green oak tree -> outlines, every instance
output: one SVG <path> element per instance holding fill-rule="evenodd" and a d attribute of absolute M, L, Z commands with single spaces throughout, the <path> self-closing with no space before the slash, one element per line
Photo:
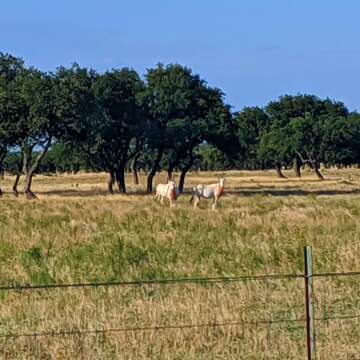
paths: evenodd
<path fill-rule="evenodd" d="M 261 140 L 261 155 L 263 160 L 276 166 L 277 172 L 279 176 L 283 176 L 280 169 L 281 165 L 288 166 L 293 160 L 294 169 L 297 176 L 301 176 L 300 168 L 305 162 L 309 164 L 314 168 L 317 175 L 321 178 L 318 166 L 320 159 L 319 155 L 314 158 L 309 158 L 308 154 L 304 154 L 305 148 L 310 151 L 309 137 L 314 136 L 314 145 L 311 150 L 312 156 L 315 156 L 315 144 L 319 139 L 319 131 L 321 131 L 321 124 L 326 117 L 343 116 L 347 117 L 348 111 L 343 103 L 333 101 L 329 99 L 322 100 L 313 95 L 286 95 L 281 97 L 276 101 L 272 101 L 266 106 L 265 110 L 268 115 L 271 123 L 263 134 L 264 139 Z M 301 128 L 307 133 L 301 138 Z M 307 146 L 301 148 L 302 144 Z"/>
<path fill-rule="evenodd" d="M 237 125 L 236 135 L 238 139 L 240 150 L 244 157 L 242 164 L 243 167 L 250 169 L 257 169 L 263 167 L 263 162 L 258 154 L 261 137 L 264 131 L 266 131 L 269 125 L 269 117 L 264 110 L 258 107 L 247 107 L 235 114 L 234 119 Z"/>
<path fill-rule="evenodd" d="M 30 68 L 17 78 L 15 82 L 17 102 L 16 115 L 17 113 L 17 124 L 21 130 L 17 140 L 16 145 L 20 147 L 22 156 L 22 172 L 25 176 L 25 180 L 24 193 L 27 199 L 37 198 L 31 189 L 33 177 L 39 165 L 49 149 L 56 134 L 60 121 L 56 114 L 54 104 L 54 83 L 52 75 Z M 17 194 L 16 185 L 14 189 Z"/>
<path fill-rule="evenodd" d="M 154 153 L 154 160 L 147 181 L 147 191 L 151 193 L 153 178 L 160 167 L 161 161 L 164 157 L 167 166 L 168 176 L 172 177 L 172 171 L 176 168 L 180 169 L 179 189 L 182 193 L 186 174 L 193 165 L 196 159 L 195 148 L 203 142 L 207 141 L 224 148 L 228 140 L 226 136 L 229 132 L 231 116 L 229 107 L 224 104 L 222 92 L 218 89 L 209 87 L 204 80 L 187 68 L 176 64 L 171 64 L 166 66 L 160 65 L 154 69 L 150 69 L 147 74 L 147 86 L 143 94 L 142 99 L 149 121 L 149 129 L 147 139 L 147 149 Z"/>
<path fill-rule="evenodd" d="M 9 148 L 15 145 L 21 131 L 21 127 L 19 126 L 17 113 L 18 103 L 17 94 L 14 87 L 14 81 L 25 71 L 24 63 L 22 59 L 14 57 L 9 54 L 0 53 L 0 172 L 3 177 L 4 169 L 4 161 Z M 0 189 L 0 197 L 2 194 L 1 187 Z"/>
<path fill-rule="evenodd" d="M 118 185 L 120 192 L 126 193 L 125 174 L 126 164 L 139 153 L 141 148 L 144 130 L 146 126 L 146 118 L 142 110 L 139 97 L 144 88 L 144 84 L 137 73 L 133 70 L 125 68 L 119 70 L 115 69 L 97 77 L 93 87 L 95 98 L 101 114 L 96 130 L 96 145 L 94 148 L 94 154 L 98 161 L 98 165 L 110 173 L 109 191 L 114 178 Z"/>
<path fill-rule="evenodd" d="M 62 68 L 57 71 L 57 111 L 64 120 L 64 127 L 60 135 L 63 142 L 77 148 L 86 163 L 95 170 L 101 170 L 109 173 L 108 191 L 113 194 L 113 186 L 116 180 L 120 192 L 126 192 L 125 175 L 126 163 L 139 153 L 142 144 L 142 140 L 146 125 L 146 118 L 143 114 L 139 101 L 139 94 L 144 90 L 144 83 L 133 69 L 114 69 L 103 74 L 98 74 L 91 70 L 82 68 L 75 64 L 69 69 Z"/>

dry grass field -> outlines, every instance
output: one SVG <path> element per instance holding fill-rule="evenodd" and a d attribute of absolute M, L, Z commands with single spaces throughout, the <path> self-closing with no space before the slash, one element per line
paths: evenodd
<path fill-rule="evenodd" d="M 7 176 L 1 184 L 5 194 L 0 200 L 0 285 L 145 280 L 174 278 L 303 273 L 303 245 L 311 245 L 314 249 L 314 272 L 360 271 L 360 171 L 352 169 L 324 171 L 325 181 L 319 181 L 309 171 L 300 180 L 285 172 L 289 179 L 277 179 L 272 171 L 264 172 L 237 171 L 225 173 L 227 181 L 226 195 L 221 199 L 219 209 L 213 212 L 209 203 L 202 201 L 198 210 L 192 210 L 188 192 L 179 197 L 175 210 L 155 202 L 152 196 L 144 194 L 145 177 L 141 177 L 142 184 L 135 188 L 128 179 L 129 191 L 127 195 L 107 195 L 105 174 L 85 174 L 53 176 L 37 176 L 34 180 L 34 190 L 40 199 L 33 201 L 13 197 L 10 192 L 13 179 Z M 305 323 L 293 320 L 304 318 L 304 279 L 270 279 L 258 281 L 245 281 L 205 284 L 154 284 L 145 286 L 68 288 L 27 291 L 0 291 L 0 359 L 301 359 L 305 359 Z M 360 277 L 315 278 L 316 318 L 343 317 L 360 314 Z M 318 359 L 360 359 L 360 320 L 355 319 L 316 321 Z M 243 323 L 242 325 L 157 329 L 135 331 L 6 338 L 4 334 L 33 333 L 105 329 L 163 326 L 185 324 L 206 324 L 215 323 Z M 211 183 L 222 173 L 191 173 L 187 179 L 186 189 L 199 182 Z M 165 175 L 160 174 L 155 182 L 164 180 Z M 273 324 L 263 324 L 261 320 L 272 320 Z"/>

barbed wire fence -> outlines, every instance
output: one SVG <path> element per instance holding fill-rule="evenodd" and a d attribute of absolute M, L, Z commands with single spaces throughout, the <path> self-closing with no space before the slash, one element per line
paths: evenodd
<path fill-rule="evenodd" d="M 275 324 L 296 323 L 301 324 L 306 331 L 307 360 L 316 360 L 316 323 L 331 322 L 355 321 L 360 320 L 360 312 L 343 315 L 334 314 L 321 317 L 314 316 L 314 309 L 315 305 L 313 280 L 347 278 L 351 277 L 360 278 L 360 271 L 354 272 L 334 272 L 312 273 L 312 255 L 311 248 L 305 247 L 305 274 L 299 274 L 244 275 L 243 276 L 165 279 L 130 281 L 102 282 L 92 282 L 57 284 L 25 285 L 16 284 L 0 286 L 0 295 L 10 291 L 20 293 L 40 290 L 45 291 L 56 289 L 60 289 L 128 287 L 144 287 L 154 285 L 167 285 L 165 286 L 192 284 L 198 285 L 223 283 L 250 282 L 261 282 L 269 280 L 297 280 L 301 279 L 305 281 L 305 300 L 304 305 L 295 305 L 291 308 L 302 308 L 306 310 L 304 316 L 290 319 L 286 318 L 272 319 L 261 318 L 253 321 L 239 321 L 239 320 L 219 322 L 188 323 L 178 324 L 115 327 L 94 329 L 66 329 L 58 331 L 11 332 L 2 333 L 0 328 L 0 338 L 9 340 L 21 338 L 62 337 L 96 335 L 115 333 L 156 331 L 175 329 L 175 330 L 228 327 L 256 327 L 260 325 L 270 326 Z M 356 360 L 356 357 L 346 358 Z M 345 300 L 340 298 L 337 302 Z"/>

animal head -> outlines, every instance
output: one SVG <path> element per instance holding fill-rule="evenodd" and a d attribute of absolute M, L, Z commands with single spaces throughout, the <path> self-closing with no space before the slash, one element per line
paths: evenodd
<path fill-rule="evenodd" d="M 225 183 L 225 178 L 220 178 L 219 181 L 220 186 L 223 187 L 224 187 Z"/>
<path fill-rule="evenodd" d="M 175 187 L 175 181 L 173 180 L 168 180 L 169 189 L 174 189 Z"/>

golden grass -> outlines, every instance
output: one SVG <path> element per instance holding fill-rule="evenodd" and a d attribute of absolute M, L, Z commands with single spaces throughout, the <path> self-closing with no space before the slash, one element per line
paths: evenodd
<path fill-rule="evenodd" d="M 13 179 L 7 176 L 1 185 L 6 194 L 0 201 L 0 281 L 1 285 L 18 283 L 36 284 L 211 276 L 233 276 L 247 274 L 303 273 L 303 245 L 313 245 L 315 272 L 360 270 L 360 248 L 358 238 L 360 231 L 359 170 L 325 170 L 326 181 L 320 182 L 309 172 L 301 179 L 294 179 L 289 171 L 287 180 L 276 179 L 273 172 L 232 171 L 226 173 L 227 193 L 216 212 L 210 211 L 210 203 L 202 202 L 198 211 L 191 209 L 188 193 L 180 197 L 176 209 L 155 203 L 152 196 L 144 195 L 145 176 L 141 177 L 141 186 L 129 186 L 129 195 L 106 195 L 106 174 L 85 174 L 54 176 L 37 176 L 34 180 L 34 190 L 40 199 L 34 202 L 14 198 L 9 191 Z M 206 284 L 155 285 L 140 287 L 125 287 L 41 290 L 20 292 L 0 292 L 0 334 L 72 330 L 234 322 L 254 322 L 262 320 L 296 319 L 304 317 L 304 285 L 301 279 Z M 305 358 L 305 331 L 303 322 L 285 323 L 199 328 L 138 331 L 116 333 L 9 339 L 0 338 L 0 358 L 89 359 L 109 358 L 138 359 L 269 359 Z M 332 279 L 315 279 L 316 317 L 343 316 L 360 313 L 360 278 Z M 321 359 L 355 358 L 360 354 L 359 320 L 317 321 L 318 352 Z M 187 189 L 199 182 L 213 183 L 221 173 L 192 173 L 187 180 Z M 164 181 L 166 175 L 160 174 L 157 181 Z"/>

